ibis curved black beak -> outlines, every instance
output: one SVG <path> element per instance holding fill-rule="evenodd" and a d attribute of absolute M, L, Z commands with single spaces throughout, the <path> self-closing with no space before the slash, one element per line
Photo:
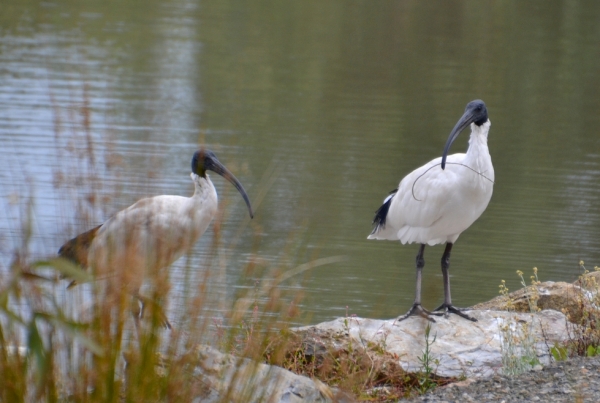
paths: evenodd
<path fill-rule="evenodd" d="M 479 126 L 480 126 L 488 120 L 487 110 L 484 102 L 480 100 L 475 100 L 468 103 L 462 116 L 458 121 L 452 130 L 444 148 L 442 157 L 441 168 L 445 170 L 447 155 L 451 146 L 454 141 L 463 130 L 471 124 L 474 123 Z"/>
<path fill-rule="evenodd" d="M 236 177 L 220 162 L 212 151 L 204 149 L 201 149 L 194 154 L 192 161 L 192 171 L 203 177 L 206 170 L 210 170 L 220 175 L 231 183 L 239 192 L 243 198 L 248 208 L 250 217 L 253 218 L 253 212 L 249 198 L 245 190 L 242 185 Z"/>
<path fill-rule="evenodd" d="M 239 192 L 243 198 L 248 208 L 250 217 L 253 218 L 253 213 L 250 201 L 248 196 L 245 190 L 242 185 L 236 177 L 223 165 L 216 159 L 212 159 L 212 163 L 205 167 L 220 175 L 231 183 Z"/>

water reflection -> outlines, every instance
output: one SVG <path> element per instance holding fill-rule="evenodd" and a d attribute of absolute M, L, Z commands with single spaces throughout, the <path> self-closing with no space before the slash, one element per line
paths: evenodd
<path fill-rule="evenodd" d="M 34 251 L 37 256 L 52 255 L 64 240 L 144 196 L 156 194 L 190 194 L 189 159 L 199 142 L 210 146 L 243 183 L 251 197 L 266 192 L 256 216 L 233 251 L 224 245 L 220 251 L 227 263 L 220 278 L 219 298 L 235 293 L 235 286 L 253 287 L 252 279 L 239 280 L 245 264 L 255 252 L 271 264 L 292 267 L 318 257 L 345 255 L 349 260 L 316 269 L 303 279 L 306 292 L 305 309 L 315 321 L 349 313 L 389 317 L 405 312 L 413 297 L 415 247 L 367 240 L 373 213 L 385 195 L 407 172 L 440 155 L 447 135 L 467 101 L 481 97 L 488 106 L 492 123 L 489 143 L 497 177 L 493 199 L 484 215 L 457 240 L 451 268 L 454 303 L 465 306 L 495 296 L 501 278 L 514 290 L 519 282 L 513 271 L 539 267 L 541 279 L 574 280 L 580 258 L 591 266 L 600 264 L 598 188 L 600 141 L 594 132 L 600 121 L 598 55 L 600 4 L 593 2 L 378 2 L 261 3 L 247 6 L 225 2 L 199 3 L 181 0 L 168 2 L 149 1 L 142 7 L 129 0 L 112 5 L 66 1 L 35 4 L 14 1 L 2 10 L 0 49 L 0 140 L 5 151 L 0 166 L 3 267 L 18 242 L 23 203 L 30 191 L 36 197 Z M 432 308 L 443 297 L 438 248 L 429 248 L 423 287 L 424 304 Z M 227 213 L 222 229 L 224 240 L 233 238 L 244 219 L 244 207 L 223 183 L 215 182 Z M 104 198 L 91 209 L 84 203 L 94 177 Z M 210 235 L 196 247 L 195 266 L 210 258 Z M 99 158 L 93 166 L 84 161 L 87 135 L 94 141 Z M 57 189 L 57 172 L 81 178 Z M 85 207 L 90 215 L 82 221 L 73 206 Z M 453 146 L 454 153 L 465 149 L 467 135 Z M 262 175 L 274 171 L 272 185 Z"/>

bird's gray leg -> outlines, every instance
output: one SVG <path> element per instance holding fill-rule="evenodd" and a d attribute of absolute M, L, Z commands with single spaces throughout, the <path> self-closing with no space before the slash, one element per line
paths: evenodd
<path fill-rule="evenodd" d="M 135 299 L 131 298 L 131 311 L 134 321 L 135 329 L 138 341 L 141 336 L 141 331 L 140 327 L 141 325 L 140 320 L 143 316 L 144 304 L 142 300 Z"/>
<path fill-rule="evenodd" d="M 408 317 L 417 315 L 422 317 L 432 322 L 435 322 L 435 320 L 429 316 L 432 314 L 421 306 L 421 285 L 422 271 L 425 264 L 424 256 L 424 252 L 425 244 L 421 244 L 416 259 L 416 292 L 415 299 L 411 308 L 406 314 L 401 316 L 396 319 L 396 322 L 398 322 L 408 318 Z"/>
<path fill-rule="evenodd" d="M 449 269 L 450 263 L 449 263 L 451 251 L 453 244 L 448 242 L 441 260 L 441 264 L 444 284 L 444 303 L 434 310 L 433 315 L 443 315 L 447 317 L 449 313 L 453 313 L 458 315 L 464 318 L 475 322 L 478 320 L 461 312 L 465 309 L 460 309 L 453 306 L 451 302 L 451 293 L 450 288 Z M 434 311 L 442 311 L 444 312 L 438 313 Z"/>
<path fill-rule="evenodd" d="M 425 264 L 424 257 L 424 252 L 425 244 L 421 244 L 419 251 L 416 257 L 416 293 L 414 303 L 414 305 L 421 305 L 421 291 L 422 271 Z"/>
<path fill-rule="evenodd" d="M 444 304 L 447 306 L 451 306 L 451 295 L 450 286 L 449 271 L 450 261 L 449 263 L 451 251 L 453 244 L 451 243 L 447 243 L 445 249 L 441 262 L 444 286 Z"/>

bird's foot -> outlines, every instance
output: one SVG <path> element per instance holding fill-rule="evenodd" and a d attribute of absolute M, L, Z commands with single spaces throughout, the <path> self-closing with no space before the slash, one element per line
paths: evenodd
<path fill-rule="evenodd" d="M 429 311 L 424 308 L 419 304 L 415 303 L 407 313 L 403 315 L 398 317 L 394 322 L 394 323 L 402 321 L 406 319 L 411 316 L 419 316 L 424 318 L 431 322 L 437 322 L 430 315 L 437 315 L 434 313 Z"/>
<path fill-rule="evenodd" d="M 466 308 L 459 308 L 452 306 L 454 305 L 444 303 L 434 310 L 431 314 L 438 316 L 443 316 L 447 318 L 451 312 L 452 313 L 474 322 L 477 322 L 477 319 L 468 315 L 463 312 L 470 309 Z M 437 312 L 441 310 L 443 312 Z"/>
<path fill-rule="evenodd" d="M 154 308 L 156 310 L 154 314 L 157 316 L 158 321 L 163 328 L 170 330 L 172 330 L 172 326 L 169 321 L 161 306 L 156 305 Z"/>
<path fill-rule="evenodd" d="M 154 301 L 146 297 L 137 294 L 136 298 L 141 302 L 139 311 L 133 313 L 135 318 L 139 321 L 144 315 L 148 304 L 152 309 L 152 314 L 156 315 L 156 317 L 161 326 L 167 329 L 171 330 L 172 326 L 169 321 L 161 306 Z"/>

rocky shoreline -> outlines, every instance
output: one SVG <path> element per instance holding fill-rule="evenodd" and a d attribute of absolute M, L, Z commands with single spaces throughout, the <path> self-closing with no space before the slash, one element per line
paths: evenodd
<path fill-rule="evenodd" d="M 600 384 L 595 382 L 600 374 L 600 356 L 589 358 L 576 357 L 556 362 L 552 356 L 577 340 L 580 347 L 577 354 L 599 354 L 600 335 L 596 329 L 595 319 L 598 315 L 600 272 L 590 273 L 574 284 L 549 282 L 535 284 L 476 306 L 468 313 L 478 320 L 474 323 L 455 316 L 436 318 L 435 324 L 419 317 L 411 317 L 403 321 L 347 317 L 311 326 L 290 329 L 282 339 L 282 345 L 272 342 L 269 364 L 223 354 L 209 349 L 199 350 L 200 365 L 198 373 L 208 391 L 199 401 L 218 401 L 224 394 L 251 397 L 242 401 L 261 401 L 262 397 L 269 396 L 268 402 L 304 403 L 313 402 L 353 402 L 354 398 L 343 392 L 361 384 L 360 394 L 381 402 L 532 402 L 541 401 L 564 402 L 600 402 Z M 399 399 L 411 391 L 432 387 L 425 395 Z M 249 374 L 246 383 L 234 382 L 240 372 Z M 354 383 L 345 387 L 342 383 L 349 380 Z"/>

